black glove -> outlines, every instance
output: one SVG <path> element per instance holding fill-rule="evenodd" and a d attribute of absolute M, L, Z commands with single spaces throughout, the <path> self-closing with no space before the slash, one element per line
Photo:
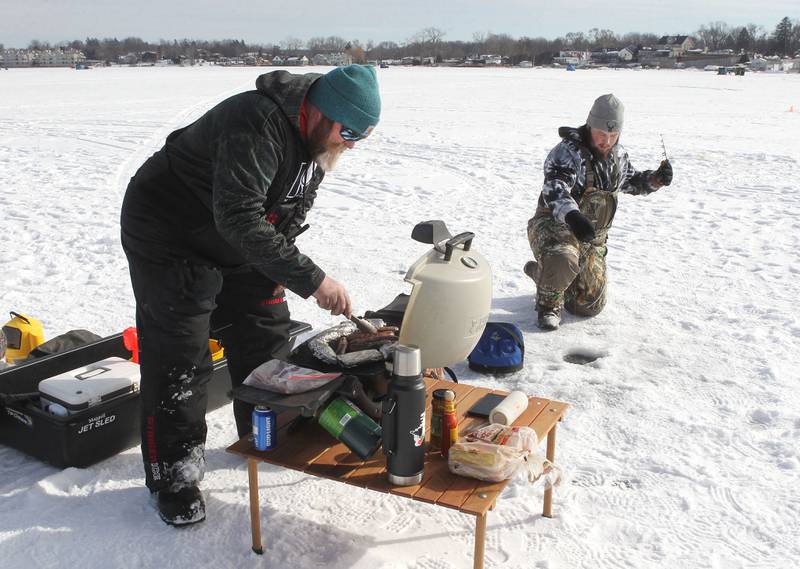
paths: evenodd
<path fill-rule="evenodd" d="M 577 239 L 583 242 L 592 242 L 596 237 L 596 233 L 590 221 L 578 210 L 571 210 L 565 217 L 565 221 Z"/>
<path fill-rule="evenodd" d="M 673 170 L 669 160 L 664 159 L 661 163 L 659 167 L 653 174 L 656 181 L 663 186 L 669 186 L 673 178 Z"/>

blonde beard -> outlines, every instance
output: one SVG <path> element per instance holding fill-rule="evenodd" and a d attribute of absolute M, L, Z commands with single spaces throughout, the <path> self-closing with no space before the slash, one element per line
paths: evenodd
<path fill-rule="evenodd" d="M 347 147 L 343 145 L 334 145 L 328 147 L 325 151 L 315 156 L 314 161 L 323 171 L 328 172 L 332 171 L 335 167 L 339 158 Z"/>

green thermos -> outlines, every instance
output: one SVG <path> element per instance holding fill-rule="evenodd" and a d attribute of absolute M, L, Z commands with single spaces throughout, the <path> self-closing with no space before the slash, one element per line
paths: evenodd
<path fill-rule="evenodd" d="M 330 402 L 321 413 L 318 420 L 320 425 L 330 434 L 345 445 L 362 459 L 366 460 L 373 454 L 381 444 L 382 436 L 381 427 L 354 404 L 346 399 L 339 397 Z"/>

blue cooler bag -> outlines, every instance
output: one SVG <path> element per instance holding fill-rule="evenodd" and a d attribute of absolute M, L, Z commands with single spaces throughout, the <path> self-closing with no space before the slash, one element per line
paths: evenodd
<path fill-rule="evenodd" d="M 474 370 L 485 373 L 494 374 L 500 374 L 511 373 L 522 369 L 524 356 L 524 343 L 521 330 L 514 324 L 499 322 L 488 322 L 478 343 L 468 357 L 469 367 Z"/>

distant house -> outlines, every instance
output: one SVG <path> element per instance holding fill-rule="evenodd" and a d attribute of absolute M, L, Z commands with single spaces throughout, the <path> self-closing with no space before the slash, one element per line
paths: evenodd
<path fill-rule="evenodd" d="M 353 60 L 350 54 L 338 52 L 340 53 L 322 54 L 317 54 L 312 57 L 310 61 L 303 56 L 306 60 L 305 64 L 322 65 L 345 66 L 351 64 Z"/>
<path fill-rule="evenodd" d="M 754 71 L 783 72 L 788 72 L 798 68 L 795 67 L 795 61 L 791 59 L 782 59 L 777 56 L 768 56 L 764 57 L 757 54 L 749 64 L 750 68 Z"/>
<path fill-rule="evenodd" d="M 618 55 L 620 61 L 629 62 L 633 61 L 637 57 L 639 49 L 635 46 L 631 45 L 623 48 L 619 50 Z"/>
<path fill-rule="evenodd" d="M 328 56 L 331 65 L 342 66 L 346 66 L 352 64 L 353 60 L 351 55 L 343 52 L 331 54 Z"/>
<path fill-rule="evenodd" d="M 777 71 L 778 64 L 777 66 L 775 62 L 769 61 L 757 54 L 754 58 L 750 61 L 749 66 L 753 71 Z"/>
<path fill-rule="evenodd" d="M 293 56 L 286 59 L 283 64 L 287 66 L 304 66 L 308 65 L 309 61 L 306 56 L 299 57 Z"/>
<path fill-rule="evenodd" d="M 241 57 L 244 61 L 244 64 L 248 66 L 259 66 L 270 65 L 270 56 L 262 54 L 258 52 L 248 52 L 241 55 Z"/>
<path fill-rule="evenodd" d="M 493 65 L 495 66 L 502 65 L 503 61 L 502 60 L 502 56 L 498 55 L 486 54 L 488 55 L 481 55 L 480 57 L 485 63 L 485 65 Z"/>
<path fill-rule="evenodd" d="M 135 65 L 139 61 L 139 57 L 134 53 L 131 52 L 125 55 L 118 56 L 118 63 L 126 65 Z"/>
<path fill-rule="evenodd" d="M 677 57 L 683 54 L 689 50 L 695 47 L 694 41 L 690 36 L 682 35 L 678 35 L 676 36 L 662 36 L 657 43 L 657 49 L 662 51 L 667 49 L 670 53 L 670 57 Z"/>
<path fill-rule="evenodd" d="M 558 56 L 553 58 L 553 63 L 561 65 L 578 65 L 584 63 L 589 60 L 590 56 L 589 52 L 576 51 L 560 51 Z"/>
<path fill-rule="evenodd" d="M 638 53 L 638 59 L 642 66 L 648 67 L 667 68 L 675 68 L 678 62 L 677 57 L 673 56 L 671 50 L 667 49 L 663 49 L 641 48 Z"/>
<path fill-rule="evenodd" d="M 620 59 L 619 55 L 619 51 L 615 50 L 605 50 L 599 51 L 591 52 L 590 59 L 593 63 L 602 65 L 607 64 L 614 64 L 619 63 Z"/>

